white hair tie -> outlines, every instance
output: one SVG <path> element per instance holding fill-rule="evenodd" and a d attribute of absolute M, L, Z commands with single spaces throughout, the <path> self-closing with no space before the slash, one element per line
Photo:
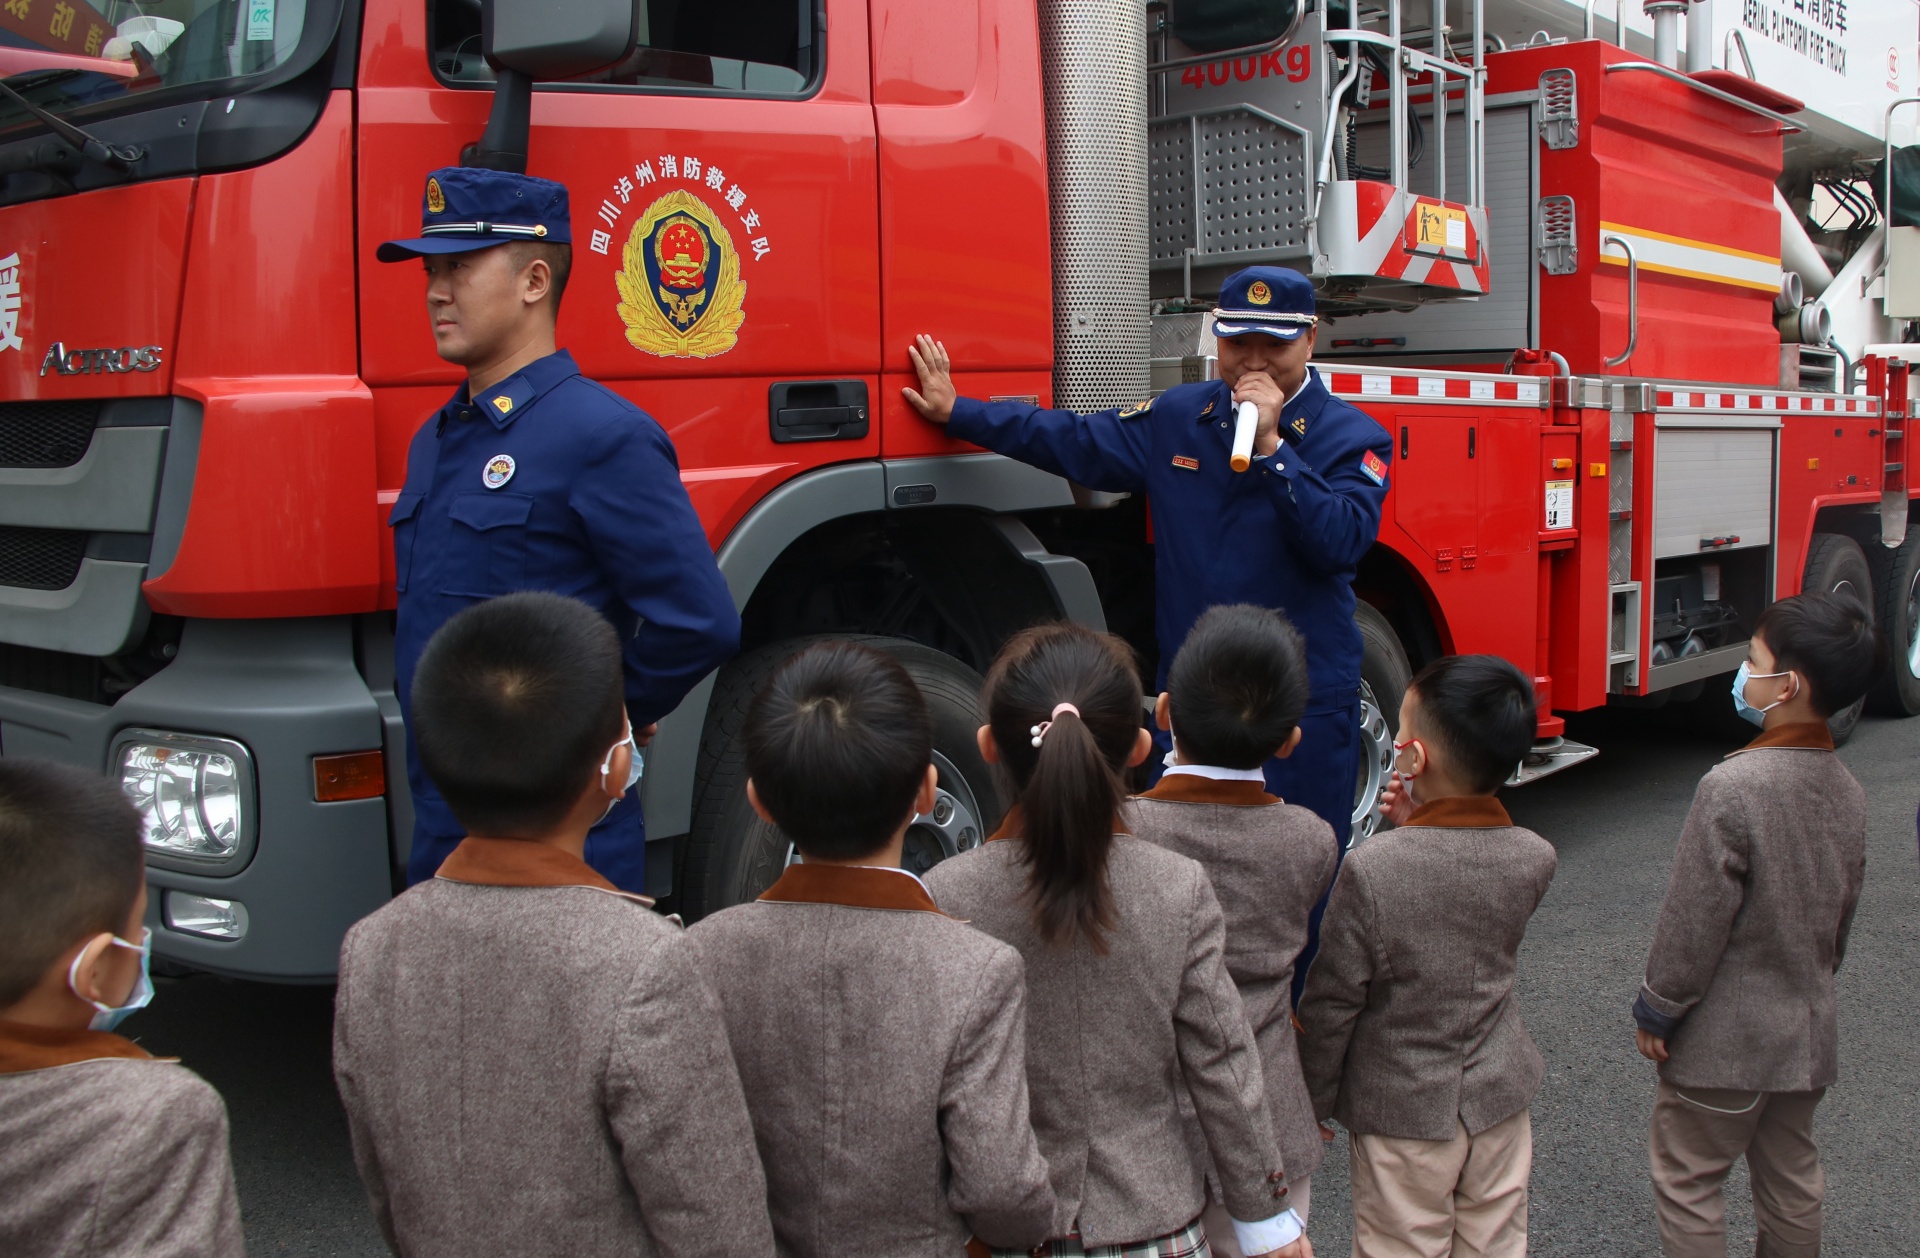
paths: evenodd
<path fill-rule="evenodd" d="M 1030 730 L 1032 747 L 1038 748 L 1041 746 L 1045 735 L 1055 721 L 1064 713 L 1069 713 L 1077 717 L 1081 715 L 1079 709 L 1069 702 L 1062 702 L 1055 706 L 1048 720 L 1032 726 Z"/>

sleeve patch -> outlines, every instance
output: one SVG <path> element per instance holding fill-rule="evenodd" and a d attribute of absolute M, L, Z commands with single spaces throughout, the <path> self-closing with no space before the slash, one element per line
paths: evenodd
<path fill-rule="evenodd" d="M 1377 485 L 1384 487 L 1386 483 L 1387 464 L 1370 450 L 1364 453 L 1361 462 L 1361 471 Z"/>

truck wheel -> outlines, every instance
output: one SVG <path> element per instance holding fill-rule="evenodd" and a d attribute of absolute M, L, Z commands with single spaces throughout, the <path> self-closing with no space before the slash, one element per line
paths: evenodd
<path fill-rule="evenodd" d="M 1868 610 L 1874 607 L 1872 575 L 1862 548 L 1852 538 L 1841 535 L 1815 533 L 1810 545 L 1803 578 L 1802 592 L 1851 592 Z M 1828 722 L 1835 744 L 1843 744 L 1851 735 L 1859 721 L 1865 702 L 1864 697 L 1830 717 Z"/>
<path fill-rule="evenodd" d="M 1382 824 L 1377 810 L 1378 796 L 1391 775 L 1400 706 L 1411 676 L 1411 666 L 1394 630 L 1383 615 L 1366 603 L 1356 605 L 1355 620 L 1363 641 L 1360 696 L 1359 763 L 1356 778 L 1355 800 L 1348 842 L 1349 849 L 1372 835 Z"/>
<path fill-rule="evenodd" d="M 996 780 L 979 753 L 974 733 L 986 721 L 978 700 L 983 679 L 963 662 L 920 644 L 896 638 L 839 635 L 786 640 L 744 654 L 724 667 L 717 681 L 703 737 L 693 819 L 679 899 L 681 913 L 689 921 L 756 897 L 777 879 L 791 857 L 791 842 L 754 813 L 745 796 L 747 773 L 741 735 L 750 701 L 782 663 L 810 644 L 826 640 L 860 641 L 893 655 L 909 672 L 927 700 L 934 721 L 933 758 L 941 779 L 934 811 L 916 817 L 906 837 L 902 866 L 919 875 L 946 857 L 979 845 L 1000 822 L 1005 810 Z"/>
<path fill-rule="evenodd" d="M 1903 717 L 1920 715 L 1920 533 L 1911 524 L 1902 545 L 1891 550 L 1876 544 L 1866 548 L 1878 603 L 1877 619 L 1888 646 L 1888 668 L 1869 693 L 1868 703 L 1876 712 Z"/>

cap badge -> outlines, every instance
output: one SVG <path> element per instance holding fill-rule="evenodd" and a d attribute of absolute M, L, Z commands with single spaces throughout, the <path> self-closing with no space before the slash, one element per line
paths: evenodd
<path fill-rule="evenodd" d="M 680 189 L 654 201 L 634 224 L 623 250 L 623 268 L 615 277 L 621 301 L 618 308 L 630 343 L 642 351 L 662 357 L 709 358 L 732 350 L 745 317 L 743 307 L 746 286 L 740 275 L 740 260 L 726 227 L 705 203 L 690 193 Z"/>
<path fill-rule="evenodd" d="M 514 404 L 510 397 L 502 395 L 491 398 L 491 403 L 503 416 L 508 414 L 512 411 Z"/>
<path fill-rule="evenodd" d="M 483 470 L 483 483 L 486 489 L 499 489 L 508 483 L 514 475 L 516 468 L 515 460 L 508 454 L 499 454 L 489 459 Z"/>
<path fill-rule="evenodd" d="M 446 209 L 446 200 L 437 179 L 429 177 L 426 187 L 426 204 L 429 212 L 436 214 L 443 213 Z"/>
<path fill-rule="evenodd" d="M 1270 288 L 1264 281 L 1256 280 L 1249 287 L 1247 294 L 1247 300 L 1251 305 L 1262 306 L 1270 305 L 1272 298 L 1272 292 Z"/>

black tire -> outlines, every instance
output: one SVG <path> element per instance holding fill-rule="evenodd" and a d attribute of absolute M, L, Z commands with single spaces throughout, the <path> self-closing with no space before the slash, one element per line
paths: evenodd
<path fill-rule="evenodd" d="M 745 796 L 747 774 L 741 737 L 749 703 L 783 662 L 809 645 L 828 637 L 785 640 L 741 655 L 720 671 L 708 713 L 696 779 L 694 812 L 677 903 L 687 921 L 755 898 L 777 879 L 788 861 L 790 841 L 754 813 Z M 980 756 L 975 734 L 985 720 L 978 702 L 983 679 L 962 661 L 917 643 L 891 638 L 837 634 L 834 640 L 863 642 L 893 655 L 915 679 L 933 713 L 935 764 L 940 767 L 942 797 L 934 813 L 910 830 L 903 864 L 919 874 L 949 852 L 977 845 L 999 824 L 1005 810 L 997 777 Z"/>
<path fill-rule="evenodd" d="M 1356 606 L 1355 621 L 1362 638 L 1360 742 L 1353 817 L 1348 839 L 1349 848 L 1371 836 L 1381 826 L 1377 806 L 1378 794 L 1393 766 L 1392 741 L 1398 730 L 1399 710 L 1413 671 L 1405 651 L 1387 619 L 1373 607 L 1362 602 Z"/>
<path fill-rule="evenodd" d="M 1868 706 L 1878 713 L 1900 717 L 1920 715 L 1920 519 L 1910 519 L 1907 535 L 1901 545 L 1891 550 L 1875 543 L 1866 548 L 1877 600 L 1876 617 L 1888 649 L 1888 666 L 1869 693 Z"/>
<path fill-rule="evenodd" d="M 1805 567 L 1802 588 L 1803 592 L 1836 592 L 1849 589 L 1865 608 L 1874 608 L 1873 579 L 1864 551 L 1856 541 L 1843 535 L 1816 533 L 1811 542 Z M 1829 717 L 1828 723 L 1836 746 L 1845 743 L 1857 726 L 1865 704 L 1864 697 Z"/>

